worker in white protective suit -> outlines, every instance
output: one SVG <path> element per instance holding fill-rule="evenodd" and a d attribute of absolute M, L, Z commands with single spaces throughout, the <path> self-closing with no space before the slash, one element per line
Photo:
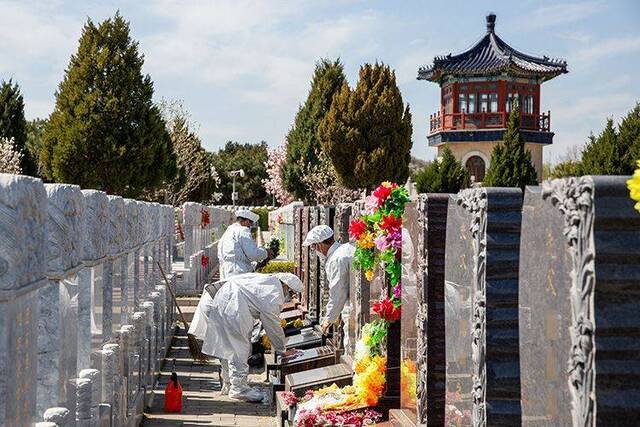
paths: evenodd
<path fill-rule="evenodd" d="M 253 268 L 252 262 L 258 262 L 262 261 L 268 257 L 273 257 L 271 251 L 263 248 L 259 248 L 251 235 L 250 227 L 259 220 L 259 216 L 250 210 L 240 210 L 235 213 L 237 221 L 229 226 L 223 234 L 218 243 L 218 257 L 220 268 L 220 278 L 227 278 L 237 274 L 252 272 Z"/>
<path fill-rule="evenodd" d="M 355 251 L 355 247 L 349 243 L 341 244 L 335 241 L 333 231 L 328 225 L 318 225 L 309 231 L 303 243 L 303 246 L 309 246 L 315 251 L 319 258 L 324 259 L 326 277 L 329 288 L 329 299 L 326 309 L 326 315 L 321 321 L 321 329 L 323 334 L 327 333 L 330 326 L 338 320 L 345 305 L 349 298 L 350 274 L 353 258 Z"/>
<path fill-rule="evenodd" d="M 189 332 L 203 341 L 202 353 L 219 358 L 222 367 L 223 393 L 234 399 L 252 402 L 260 402 L 264 396 L 260 391 L 250 388 L 247 382 L 249 370 L 248 360 L 251 350 L 250 339 L 255 320 L 260 320 L 271 343 L 272 349 L 285 357 L 295 354 L 296 350 L 285 351 L 285 335 L 279 320 L 286 294 L 291 290 L 298 293 L 302 292 L 303 285 L 298 277 L 290 273 L 263 274 L 257 273 L 243 273 L 206 286 L 197 308 Z"/>

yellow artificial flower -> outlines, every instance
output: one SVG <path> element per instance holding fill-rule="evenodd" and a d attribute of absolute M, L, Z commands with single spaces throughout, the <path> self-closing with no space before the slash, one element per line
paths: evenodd
<path fill-rule="evenodd" d="M 304 324 L 302 320 L 300 319 L 296 319 L 295 321 L 294 319 L 293 326 L 296 328 L 302 328 Z"/>
<path fill-rule="evenodd" d="M 375 243 L 374 238 L 372 234 L 368 232 L 364 232 L 360 237 L 357 242 L 358 242 L 358 246 L 364 249 L 371 249 L 375 247 Z"/>
<path fill-rule="evenodd" d="M 285 319 L 281 319 L 280 322 L 280 324 L 283 329 L 286 328 L 287 324 L 287 321 Z"/>
<path fill-rule="evenodd" d="M 382 186 L 387 188 L 391 188 L 392 187 L 392 183 L 388 181 L 384 181 L 386 182 L 382 182 L 381 185 Z"/>
<path fill-rule="evenodd" d="M 637 163 L 638 169 L 635 170 L 632 178 L 627 181 L 627 186 L 630 191 L 630 197 L 637 202 L 634 207 L 636 210 L 640 211 L 640 159 Z"/>
<path fill-rule="evenodd" d="M 271 344 L 268 336 L 266 335 L 265 334 L 262 338 L 262 344 L 266 351 L 271 349 Z"/>
<path fill-rule="evenodd" d="M 366 271 L 365 272 L 365 276 L 367 280 L 369 282 L 373 280 L 374 276 L 374 271 L 372 270 L 368 270 Z"/>
<path fill-rule="evenodd" d="M 353 385 L 356 390 L 356 393 L 361 403 L 367 406 L 375 406 L 378 402 L 379 397 L 381 396 L 384 390 L 386 381 L 385 374 L 386 362 L 386 358 L 379 355 L 371 357 L 370 361 L 365 367 L 363 372 L 354 374 Z"/>
<path fill-rule="evenodd" d="M 361 339 L 364 343 L 364 344 L 368 346 L 369 344 L 370 338 L 371 340 L 371 335 L 367 334 L 363 334 Z"/>

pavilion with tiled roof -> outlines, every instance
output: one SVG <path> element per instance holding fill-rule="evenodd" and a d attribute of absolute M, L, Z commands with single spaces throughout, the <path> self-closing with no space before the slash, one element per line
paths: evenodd
<path fill-rule="evenodd" d="M 496 16 L 491 14 L 486 17 L 487 29 L 486 34 L 468 50 L 456 55 L 436 56 L 431 65 L 419 68 L 417 79 L 438 83 L 441 88 L 441 104 L 438 112 L 430 116 L 429 145 L 438 148 L 439 154 L 444 145 L 448 144 L 458 159 L 462 161 L 477 181 L 481 181 L 488 166 L 493 148 L 502 138 L 510 111 L 517 101 L 521 111 L 521 131 L 524 136 L 534 164 L 540 176 L 542 171 L 542 146 L 551 144 L 554 135 L 550 128 L 550 111 L 540 113 L 540 84 L 567 72 L 567 63 L 563 60 L 526 54 L 510 46 L 495 33 Z"/>

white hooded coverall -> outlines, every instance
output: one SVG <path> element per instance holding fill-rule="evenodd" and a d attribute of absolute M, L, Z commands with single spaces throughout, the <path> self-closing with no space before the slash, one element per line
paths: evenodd
<path fill-rule="evenodd" d="M 247 273 L 253 271 L 252 262 L 259 262 L 265 259 L 268 255 L 267 250 L 263 248 L 259 248 L 251 236 L 250 228 L 237 223 L 232 223 L 226 230 L 218 243 L 218 257 L 220 268 L 220 278 L 227 278 L 237 274 Z"/>
<path fill-rule="evenodd" d="M 349 297 L 350 275 L 355 248 L 351 243 L 341 244 L 335 241 L 327 253 L 327 257 L 325 261 L 325 271 L 329 289 L 329 299 L 326 309 L 326 315 L 325 319 L 330 323 L 337 321 Z"/>
<path fill-rule="evenodd" d="M 270 275 L 257 273 L 245 273 L 216 282 L 213 286 L 221 286 L 213 299 L 206 290 L 202 296 L 195 313 L 189 332 L 203 341 L 203 353 L 221 359 L 223 367 L 223 379 L 231 383 L 232 388 L 245 388 L 249 369 L 247 361 L 251 351 L 250 340 L 255 318 L 260 320 L 271 342 L 272 350 L 280 352 L 285 352 L 285 335 L 280 323 L 280 314 L 284 301 L 283 288 L 279 278 Z M 224 368 L 227 362 L 229 368 L 228 379 Z"/>

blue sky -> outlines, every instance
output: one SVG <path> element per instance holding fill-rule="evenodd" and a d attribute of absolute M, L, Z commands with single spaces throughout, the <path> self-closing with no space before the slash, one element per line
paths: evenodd
<path fill-rule="evenodd" d="M 570 72 L 542 85 L 542 110 L 551 110 L 555 143 L 545 150 L 545 160 L 557 161 L 573 146 L 583 144 L 590 131 L 600 131 L 608 115 L 617 120 L 640 99 L 640 83 L 637 76 L 640 64 L 640 2 L 632 0 L 563 2 L 553 1 L 314 1 L 131 1 L 0 1 L 0 79 L 12 78 L 20 83 L 25 97 L 27 118 L 46 117 L 53 109 L 55 92 L 87 17 L 99 21 L 119 10 L 128 21 L 146 59 L 144 70 L 155 80 L 155 98 L 181 99 L 198 124 L 205 149 L 216 150 L 228 140 L 251 142 L 266 140 L 272 147 L 282 143 L 300 103 L 305 99 L 316 59 L 341 57 L 350 83 L 355 85 L 360 64 L 382 60 L 395 69 L 404 100 L 410 104 L 413 117 L 413 154 L 426 159 L 434 157 L 436 151 L 427 147 L 426 136 L 428 115 L 438 109 L 439 89 L 436 84 L 415 80 L 418 67 L 430 63 L 435 55 L 464 51 L 485 33 L 485 15 L 492 10 L 497 14 L 496 32 L 514 47 L 528 53 L 567 59 Z"/>

